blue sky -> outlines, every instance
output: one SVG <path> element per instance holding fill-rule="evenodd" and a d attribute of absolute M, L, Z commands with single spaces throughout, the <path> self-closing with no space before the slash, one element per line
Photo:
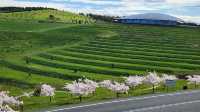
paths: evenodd
<path fill-rule="evenodd" d="M 188 21 L 196 22 L 200 23 L 200 0 L 0 0 L 0 7 L 5 6 L 42 6 L 55 8 L 74 12 L 84 12 L 88 13 L 89 12 L 107 15 L 114 15 L 123 16 L 141 13 L 150 13 L 148 12 L 155 13 L 162 13 L 169 14 L 174 16 L 179 17 Z"/>

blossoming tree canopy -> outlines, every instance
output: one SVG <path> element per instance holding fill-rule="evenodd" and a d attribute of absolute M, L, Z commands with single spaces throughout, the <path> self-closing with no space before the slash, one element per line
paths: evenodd
<path fill-rule="evenodd" d="M 1 91 L 0 94 L 0 108 L 1 112 L 15 112 L 11 107 L 10 109 L 9 105 L 15 106 L 13 105 L 18 106 L 22 104 L 23 104 L 23 102 L 16 99 L 15 97 L 7 95 L 10 93 L 6 91 Z"/>
<path fill-rule="evenodd" d="M 0 105 L 5 105 L 3 104 L 12 105 L 17 105 L 17 106 L 23 103 L 23 102 L 18 100 L 14 97 L 12 96 L 8 96 L 8 93 L 10 93 L 6 91 L 2 91 L 1 93 L 0 91 Z"/>
<path fill-rule="evenodd" d="M 142 83 L 144 79 L 144 77 L 138 76 L 128 76 L 130 77 L 125 77 L 126 80 L 125 81 L 126 84 L 131 87 L 135 87 L 141 84 L 142 84 Z"/>
<path fill-rule="evenodd" d="M 112 83 L 110 80 L 105 80 L 99 83 L 100 87 L 109 88 L 111 87 Z"/>
<path fill-rule="evenodd" d="M 198 75 L 194 75 L 192 76 L 187 76 L 188 79 L 186 80 L 188 80 L 190 84 L 200 84 L 200 76 Z"/>
<path fill-rule="evenodd" d="M 43 96 L 54 96 L 55 94 L 55 88 L 51 87 L 50 85 L 44 84 L 42 85 L 41 86 L 41 91 L 40 95 Z"/>
<path fill-rule="evenodd" d="M 129 87 L 122 83 L 114 82 L 113 82 L 109 80 L 105 80 L 101 82 L 100 81 L 100 86 L 111 90 L 112 91 L 118 93 L 128 93 Z"/>
<path fill-rule="evenodd" d="M 67 83 L 64 87 L 64 89 L 68 90 L 69 91 L 71 92 L 69 93 L 79 96 L 87 95 L 94 91 L 92 87 L 89 85 L 82 82 L 79 82 L 75 81 L 71 84 L 69 84 Z"/>
<path fill-rule="evenodd" d="M 12 109 L 12 108 L 7 105 L 0 105 L 0 112 L 19 112 Z"/>
<path fill-rule="evenodd" d="M 100 87 L 99 86 L 97 82 L 90 80 L 86 78 L 87 79 L 83 80 L 84 83 L 88 85 L 90 91 L 88 92 L 91 93 L 92 93 L 96 91 L 96 88 Z"/>
<path fill-rule="evenodd" d="M 111 85 L 110 89 L 115 92 L 118 93 L 128 93 L 129 87 L 122 83 L 115 82 Z"/>
<path fill-rule="evenodd" d="M 160 83 L 162 80 L 157 74 L 156 72 L 149 72 L 149 74 L 145 77 L 144 82 L 152 85 L 156 85 Z"/>

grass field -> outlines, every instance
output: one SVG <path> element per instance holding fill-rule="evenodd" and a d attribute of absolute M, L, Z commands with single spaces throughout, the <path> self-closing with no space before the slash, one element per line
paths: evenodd
<path fill-rule="evenodd" d="M 108 79 L 122 81 L 122 76 L 135 75 L 140 75 L 145 74 L 149 71 L 156 71 L 160 73 L 178 74 L 183 73 L 198 73 L 200 70 L 200 36 L 199 28 L 169 27 L 156 26 L 130 25 L 109 24 L 105 23 L 99 24 L 89 24 L 55 23 L 39 23 L 38 20 L 46 20 L 50 14 L 53 14 L 60 18 L 59 20 L 63 22 L 69 21 L 73 18 L 86 19 L 91 19 L 83 16 L 79 16 L 69 13 L 50 11 L 43 11 L 21 12 L 16 13 L 0 14 L 0 86 L 0 90 L 10 90 L 12 95 L 17 95 L 21 94 L 25 91 L 32 91 L 34 87 L 42 83 L 47 83 L 62 91 L 62 88 L 65 83 L 85 76 L 91 79 L 98 81 Z M 74 99 L 68 94 L 59 91 L 51 104 L 47 97 L 24 98 L 25 106 L 25 110 L 29 111 L 50 106 L 56 106 L 68 104 L 78 103 L 78 100 Z M 92 97 L 85 98 L 84 102 L 103 100 L 115 97 L 115 94 L 102 88 L 97 90 L 96 94 Z M 151 92 L 151 90 L 141 91 L 150 86 L 144 85 L 135 91 L 131 90 L 129 96 L 146 94 Z M 181 80 L 178 81 L 176 89 L 172 89 L 171 91 L 181 90 L 181 86 L 187 83 Z M 158 87 L 158 92 L 164 92 L 163 87 Z M 122 96 L 127 97 L 127 95 Z"/>
<path fill-rule="evenodd" d="M 37 11 L 27 11 L 21 12 L 5 13 L 1 13 L 0 16 L 0 20 L 4 20 L 5 21 L 10 20 L 17 21 L 15 20 L 20 21 L 27 21 L 25 22 L 32 21 L 46 21 L 44 20 L 48 21 L 49 20 L 49 16 L 52 15 L 54 16 L 56 22 L 62 22 L 71 23 L 73 19 L 80 20 L 84 21 L 87 20 L 90 22 L 94 21 L 93 20 L 85 16 L 78 15 L 73 13 L 56 10 L 39 10 Z"/>

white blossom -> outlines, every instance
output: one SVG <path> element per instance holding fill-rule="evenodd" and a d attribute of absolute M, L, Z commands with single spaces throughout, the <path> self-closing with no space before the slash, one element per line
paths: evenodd
<path fill-rule="evenodd" d="M 1 93 L 0 91 L 0 104 L 3 105 L 7 105 L 5 104 L 10 105 L 17 105 L 17 106 L 21 104 L 23 102 L 16 100 L 18 99 L 12 96 L 8 96 L 8 93 L 10 93 L 6 91 L 2 91 Z"/>
<path fill-rule="evenodd" d="M 94 91 L 92 87 L 89 87 L 91 86 L 82 82 L 79 82 L 75 81 L 71 84 L 66 83 L 66 86 L 65 84 L 64 89 L 65 89 L 69 91 L 70 91 L 70 93 L 78 96 L 82 96 L 85 95 L 85 96 L 92 92 L 93 91 Z"/>
<path fill-rule="evenodd" d="M 158 85 L 162 80 L 157 74 L 156 72 L 149 72 L 149 75 L 146 76 L 144 80 L 145 83 L 153 85 Z"/>
<path fill-rule="evenodd" d="M 114 82 L 113 83 L 109 80 L 105 80 L 99 83 L 101 87 L 107 88 L 108 89 L 114 92 L 119 93 L 128 93 L 129 87 L 122 83 Z"/>
<path fill-rule="evenodd" d="M 111 87 L 112 83 L 110 80 L 105 80 L 99 83 L 100 87 L 109 88 Z"/>
<path fill-rule="evenodd" d="M 55 94 L 55 88 L 51 87 L 50 85 L 44 84 L 42 85 L 41 86 L 41 91 L 40 95 L 43 96 L 54 96 Z"/>
<path fill-rule="evenodd" d="M 0 112 L 18 112 L 12 109 L 12 108 L 7 105 L 0 105 Z"/>
<path fill-rule="evenodd" d="M 186 80 L 188 80 L 190 84 L 200 84 L 200 76 L 196 75 L 192 75 L 194 76 L 187 76 L 188 79 Z"/>
<path fill-rule="evenodd" d="M 122 83 L 114 82 L 109 89 L 113 91 L 113 92 L 120 93 L 128 93 L 129 87 Z"/>
<path fill-rule="evenodd" d="M 143 83 L 144 77 L 138 76 L 128 76 L 130 77 L 125 77 L 126 81 L 125 79 L 125 82 L 129 87 L 135 87 Z"/>
<path fill-rule="evenodd" d="M 88 85 L 90 91 L 88 92 L 91 93 L 92 93 L 96 91 L 96 88 L 100 87 L 99 86 L 97 82 L 90 80 L 86 78 L 87 79 L 83 80 L 84 83 Z"/>
<path fill-rule="evenodd" d="M 7 95 L 10 93 L 7 91 L 1 91 L 0 94 L 0 112 L 17 112 L 15 111 L 11 108 L 10 109 L 9 105 L 13 105 L 18 106 L 24 103 L 22 101 L 18 101 L 17 98 L 16 98 L 12 96 Z"/>

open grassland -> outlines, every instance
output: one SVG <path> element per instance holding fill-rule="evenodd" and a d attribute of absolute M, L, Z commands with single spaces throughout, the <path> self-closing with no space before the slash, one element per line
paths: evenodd
<path fill-rule="evenodd" d="M 55 16 L 51 19 L 53 19 L 57 22 L 61 22 L 72 23 L 72 20 L 76 20 L 85 21 L 87 20 L 88 22 L 92 22 L 93 20 L 85 16 L 83 16 L 72 13 L 64 11 L 54 10 L 39 10 L 37 11 L 28 11 L 20 12 L 4 13 L 0 13 L 0 20 L 4 20 L 5 21 L 9 20 L 20 21 L 27 21 L 25 22 L 32 21 L 49 21 L 50 18 L 49 17 L 50 15 Z"/>
<path fill-rule="evenodd" d="M 164 27 L 158 26 L 127 25 L 107 24 L 73 24 L 51 23 L 42 23 L 36 22 L 39 20 L 47 18 L 49 14 L 41 14 L 37 15 L 36 11 L 29 12 L 31 13 L 21 12 L 10 14 L 0 14 L 0 17 L 14 18 L 5 21 L 1 20 L 0 31 L 0 90 L 10 90 L 12 95 L 18 95 L 24 92 L 32 91 L 36 86 L 42 83 L 46 83 L 56 87 L 58 91 L 52 103 L 50 103 L 48 98 L 42 97 L 24 98 L 25 106 L 25 110 L 27 111 L 54 105 L 55 106 L 78 103 L 78 99 L 74 99 L 70 94 L 62 92 L 63 85 L 67 82 L 70 82 L 84 76 L 95 81 L 99 81 L 107 79 L 121 81 L 123 76 L 134 75 L 144 75 L 149 71 L 156 71 L 160 73 L 178 74 L 183 73 L 198 73 L 200 70 L 200 36 L 199 28 Z M 85 102 L 103 100 L 117 97 L 110 91 L 100 88 L 93 97 L 89 97 L 84 99 Z M 142 85 L 135 90 L 131 90 L 129 95 L 122 95 L 123 97 L 140 95 L 150 93 L 152 89 L 144 90 L 151 87 L 147 85 Z M 179 80 L 176 87 L 171 89 L 170 91 L 180 90 L 187 82 L 182 80 Z M 165 92 L 162 86 L 157 88 L 157 92 Z M 70 14 L 65 17 L 56 16 L 66 21 Z M 18 16 L 23 19 L 17 22 L 18 13 L 25 16 Z M 61 15 L 59 12 L 52 12 L 56 14 Z M 82 18 L 90 19 L 85 17 L 79 17 Z M 28 23 L 25 19 L 30 20 Z M 13 17 L 16 13 L 16 18 Z"/>

